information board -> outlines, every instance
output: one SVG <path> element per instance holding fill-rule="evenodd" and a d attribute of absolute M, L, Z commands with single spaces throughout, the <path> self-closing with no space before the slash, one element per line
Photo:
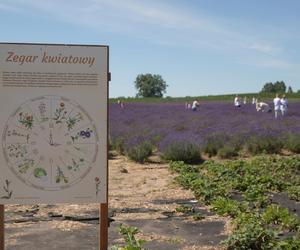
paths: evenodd
<path fill-rule="evenodd" d="M 108 46 L 78 45 L 30 44 L 9 44 L 1 43 L 0 48 L 0 121 L 1 145 L 2 149 L 0 153 L 0 204 L 30 204 L 43 203 L 52 204 L 64 202 L 69 203 L 107 203 L 107 147 L 108 51 Z"/>

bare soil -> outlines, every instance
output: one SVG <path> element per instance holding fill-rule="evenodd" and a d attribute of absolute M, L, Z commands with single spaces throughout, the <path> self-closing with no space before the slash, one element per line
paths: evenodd
<path fill-rule="evenodd" d="M 167 165 L 154 158 L 152 162 L 141 165 L 130 161 L 123 156 L 115 155 L 109 162 L 109 206 L 110 210 L 109 245 L 122 244 L 123 240 L 118 231 L 119 224 L 123 224 L 138 227 L 141 231 L 136 238 L 146 240 L 145 248 L 152 249 L 174 250 L 178 249 L 187 250 L 197 250 L 201 249 L 208 250 L 223 249 L 220 242 L 225 239 L 230 231 L 230 223 L 228 218 L 217 216 L 209 211 L 209 208 L 198 203 L 191 192 L 183 189 L 172 181 L 175 175 L 169 172 Z M 55 249 L 78 250 L 98 250 L 99 223 L 97 219 L 99 215 L 99 204 L 92 204 L 68 205 L 64 204 L 52 205 L 40 205 L 33 206 L 15 205 L 6 206 L 5 218 L 6 250 L 51 250 Z M 176 212 L 176 208 L 184 206 L 193 207 L 187 212 Z M 203 214 L 203 219 L 196 221 L 193 216 Z"/>

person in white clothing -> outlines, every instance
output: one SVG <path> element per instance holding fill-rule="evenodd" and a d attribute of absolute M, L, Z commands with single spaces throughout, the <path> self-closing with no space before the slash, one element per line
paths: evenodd
<path fill-rule="evenodd" d="M 276 94 L 276 96 L 273 101 L 274 105 L 274 109 L 275 117 L 276 118 L 278 117 L 278 113 L 280 109 L 281 103 L 281 99 L 280 99 L 278 94 Z"/>
<path fill-rule="evenodd" d="M 252 104 L 256 104 L 256 98 L 254 96 L 252 99 Z"/>
<path fill-rule="evenodd" d="M 281 102 L 280 109 L 283 116 L 286 115 L 288 107 L 288 102 L 285 95 L 283 95 L 280 101 Z"/>
<path fill-rule="evenodd" d="M 196 111 L 199 106 L 199 102 L 196 100 L 194 102 L 193 100 L 192 107 L 192 111 Z"/>
<path fill-rule="evenodd" d="M 245 104 L 247 104 L 247 97 L 245 95 L 243 102 Z"/>
<path fill-rule="evenodd" d="M 237 94 L 234 100 L 234 106 L 237 107 L 241 107 L 241 100 L 239 96 Z"/>
<path fill-rule="evenodd" d="M 271 110 L 269 106 L 270 105 L 264 102 L 257 102 L 256 105 L 256 109 L 259 113 L 259 111 L 264 112 L 271 112 Z"/>

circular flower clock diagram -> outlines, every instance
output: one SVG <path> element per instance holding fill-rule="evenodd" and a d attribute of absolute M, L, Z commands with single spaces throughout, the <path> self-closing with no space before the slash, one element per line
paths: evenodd
<path fill-rule="evenodd" d="M 74 101 L 58 96 L 42 96 L 30 100 L 24 103 L 10 116 L 4 129 L 2 140 L 3 151 L 8 166 L 12 171 L 21 181 L 30 186 L 39 189 L 51 191 L 60 190 L 71 186 L 79 182 L 88 174 L 96 160 L 99 145 L 99 141 L 93 121 L 84 109 Z"/>

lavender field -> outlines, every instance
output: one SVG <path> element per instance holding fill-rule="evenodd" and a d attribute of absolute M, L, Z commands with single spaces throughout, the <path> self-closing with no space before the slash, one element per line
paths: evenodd
<path fill-rule="evenodd" d="M 211 210 L 218 215 L 231 217 L 232 231 L 228 234 L 228 238 L 220 243 L 228 250 L 253 249 L 300 249 L 300 176 L 300 102 L 291 102 L 286 116 L 281 115 L 276 119 L 273 112 L 256 112 L 255 105 L 247 104 L 239 108 L 233 106 L 232 102 L 224 101 L 208 101 L 200 103 L 200 108 L 196 112 L 186 108 L 184 103 L 127 103 L 123 109 L 117 104 L 110 104 L 110 141 L 112 148 L 126 155 L 132 160 L 144 163 L 155 149 L 163 160 L 169 161 L 169 170 L 178 174 L 174 180 L 185 189 L 190 189 L 200 204 L 209 205 Z M 176 209 L 182 213 L 193 211 L 194 207 L 180 207 Z M 195 213 L 192 220 L 197 220 L 199 214 Z M 217 158 L 208 159 L 207 157 L 216 156 Z M 151 150 L 147 151 L 150 143 Z"/>
<path fill-rule="evenodd" d="M 274 112 L 268 113 L 257 112 L 254 105 L 249 103 L 239 108 L 234 107 L 232 102 L 220 101 L 208 101 L 206 102 L 201 102 L 198 110 L 194 112 L 190 109 L 186 109 L 184 103 L 163 103 L 159 104 L 137 103 L 127 103 L 123 109 L 117 104 L 110 104 L 109 116 L 110 126 L 110 137 L 111 141 L 122 140 L 125 148 L 130 148 L 144 141 L 149 141 L 161 152 L 169 145 L 175 142 L 186 142 L 195 144 L 203 147 L 211 136 L 215 134 L 224 140 L 231 139 L 244 143 L 254 136 L 259 137 L 263 137 L 276 138 L 285 136 L 289 134 L 300 134 L 300 102 L 294 102 L 290 103 L 288 113 L 285 117 L 280 116 L 275 120 Z"/>

